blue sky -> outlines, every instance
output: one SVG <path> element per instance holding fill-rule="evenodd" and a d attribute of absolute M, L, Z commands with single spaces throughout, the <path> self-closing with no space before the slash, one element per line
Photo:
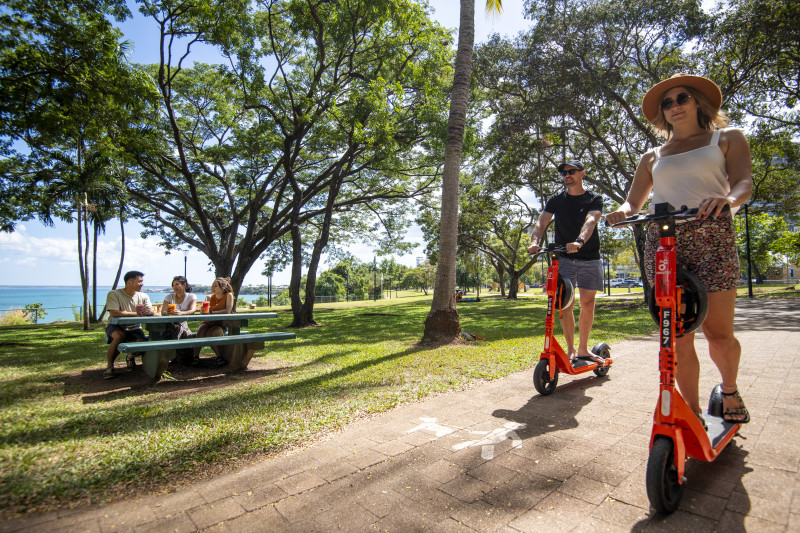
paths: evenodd
<path fill-rule="evenodd" d="M 3 273 L 2 285 L 79 285 L 76 230 L 75 225 L 57 221 L 55 227 L 46 227 L 35 220 L 17 225 L 17 231 L 10 234 L 0 233 L 0 269 Z M 184 272 L 184 253 L 165 255 L 156 238 L 141 239 L 141 226 L 133 221 L 125 226 L 126 242 L 126 257 L 123 270 L 140 270 L 146 273 L 146 281 L 148 286 L 168 286 L 173 276 Z M 476 42 L 484 41 L 492 34 L 514 35 L 528 27 L 530 23 L 522 17 L 522 0 L 504 0 L 504 13 L 490 18 L 484 14 L 481 3 L 476 4 Z M 152 38 L 158 35 L 151 22 L 140 15 L 133 2 L 129 2 L 135 17 L 120 26 L 126 37 L 133 43 L 134 49 L 131 60 L 140 63 L 157 63 L 158 42 Z M 121 245 L 119 226 L 112 222 L 100 239 L 98 247 L 98 285 L 111 285 L 116 273 Z M 434 19 L 447 28 L 456 29 L 458 22 L 460 1 L 456 0 L 430 0 Z M 198 252 L 190 251 L 186 259 L 188 278 L 193 283 L 210 283 L 214 277 L 206 257 Z M 363 261 L 372 261 L 374 251 L 364 244 L 350 247 L 350 252 Z M 266 279 L 260 275 L 261 268 L 257 262 L 245 280 L 244 285 L 266 284 Z M 399 262 L 413 267 L 416 263 L 416 257 L 422 255 L 421 245 L 416 252 L 395 258 Z M 274 284 L 289 283 L 289 271 L 275 275 Z M 407 237 L 422 244 L 420 232 L 415 229 Z M 209 50 L 209 57 L 213 57 L 213 50 Z"/>

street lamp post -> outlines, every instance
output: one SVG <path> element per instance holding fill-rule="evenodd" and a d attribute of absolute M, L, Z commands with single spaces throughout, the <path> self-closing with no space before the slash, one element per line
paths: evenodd
<path fill-rule="evenodd" d="M 748 298 L 754 298 L 753 293 L 752 281 L 751 262 L 750 235 L 749 229 L 748 208 L 748 204 L 745 203 L 744 206 L 745 224 L 746 234 L 746 249 L 747 271 Z"/>
<path fill-rule="evenodd" d="M 184 279 L 187 279 L 187 266 L 188 250 L 183 250 L 184 258 Z"/>

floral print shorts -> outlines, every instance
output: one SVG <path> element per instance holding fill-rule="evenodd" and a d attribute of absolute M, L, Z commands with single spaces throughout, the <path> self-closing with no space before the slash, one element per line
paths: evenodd
<path fill-rule="evenodd" d="M 676 225 L 676 242 L 678 266 L 695 274 L 703 284 L 707 292 L 719 292 L 737 287 L 740 271 L 739 259 L 735 241 L 735 233 L 730 212 L 724 212 L 717 218 L 709 218 L 702 220 L 693 220 Z M 655 253 L 660 243 L 660 232 L 657 224 L 649 224 L 644 252 L 645 270 L 649 283 L 653 285 Z"/>

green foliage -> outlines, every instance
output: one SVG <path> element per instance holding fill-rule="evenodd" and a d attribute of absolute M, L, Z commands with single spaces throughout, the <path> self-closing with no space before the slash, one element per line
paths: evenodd
<path fill-rule="evenodd" d="M 30 322 L 24 310 L 18 309 L 12 309 L 5 312 L 0 316 L 0 326 L 15 326 L 26 325 L 30 323 Z"/>
<path fill-rule="evenodd" d="M 43 318 L 47 315 L 42 303 L 34 303 L 30 304 L 25 304 L 24 309 L 25 318 L 30 322 L 34 323 L 38 323 L 38 319 Z"/>
<path fill-rule="evenodd" d="M 763 122 L 749 138 L 752 160 L 753 194 L 748 202 L 754 212 L 767 211 L 774 215 L 796 218 L 800 201 L 800 188 L 796 187 L 800 180 L 800 144 L 786 132 L 777 131 Z"/>
<path fill-rule="evenodd" d="M 346 291 L 345 280 L 339 274 L 328 271 L 321 274 L 317 280 L 315 291 L 317 296 L 342 297 L 346 295 Z"/>
<path fill-rule="evenodd" d="M 774 254 L 785 248 L 786 244 L 790 243 L 789 239 L 784 240 L 778 245 L 779 239 L 786 231 L 786 223 L 782 218 L 773 216 L 767 213 L 754 214 L 749 213 L 746 221 L 744 216 L 735 216 L 734 221 L 737 237 L 737 245 L 741 266 L 746 272 L 747 260 L 747 233 L 746 222 L 749 227 L 750 258 L 755 269 L 754 277 L 760 280 L 761 276 L 772 263 Z"/>
<path fill-rule="evenodd" d="M 250 304 L 243 298 L 239 297 L 236 302 L 236 307 L 239 308 L 248 308 Z"/>
<path fill-rule="evenodd" d="M 800 231 L 793 231 L 795 232 L 788 231 L 782 232 L 771 248 L 776 253 L 781 254 L 786 256 L 789 263 L 800 266 Z"/>
<path fill-rule="evenodd" d="M 70 219 L 74 204 L 50 197 L 50 182 L 76 180 L 83 171 L 83 152 L 87 150 L 107 158 L 112 152 L 108 128 L 117 122 L 127 122 L 152 92 L 143 82 L 139 73 L 125 63 L 126 44 L 120 42 L 121 32 L 112 26 L 109 17 L 124 20 L 129 14 L 125 1 L 74 2 L 33 0 L 5 2 L 6 8 L 0 14 L 0 112 L 4 119 L 0 122 L 1 188 L 3 210 L 2 229 L 11 230 L 17 220 L 27 220 L 36 216 L 49 224 L 53 215 L 63 219 Z"/>
<path fill-rule="evenodd" d="M 270 302 L 268 297 L 262 295 L 257 298 L 253 303 L 258 307 L 266 307 L 268 306 Z"/>
<path fill-rule="evenodd" d="M 797 75 L 797 66 L 800 59 L 800 4 L 793 0 L 732 0 L 725 3 L 718 15 L 718 22 L 712 26 L 698 53 L 704 55 L 714 77 L 720 81 L 727 101 L 737 114 L 745 114 L 758 125 L 774 133 L 785 134 L 796 140 L 800 129 L 800 85 Z"/>
<path fill-rule="evenodd" d="M 459 247 L 462 256 L 474 257 L 480 253 L 497 269 L 508 273 L 512 287 L 508 297 L 516 297 L 518 279 L 537 261 L 527 253 L 527 247 L 530 241 L 529 235 L 524 232 L 524 228 L 533 224 L 539 214 L 534 206 L 535 198 L 523 196 L 521 187 L 515 183 L 502 180 L 482 169 L 471 176 L 462 178 L 462 191 L 460 196 Z"/>

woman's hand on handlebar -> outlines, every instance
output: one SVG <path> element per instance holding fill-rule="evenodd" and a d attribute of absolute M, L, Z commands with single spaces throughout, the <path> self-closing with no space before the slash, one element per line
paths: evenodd
<path fill-rule="evenodd" d="M 536 243 L 532 243 L 528 246 L 527 250 L 529 254 L 534 255 L 538 253 L 539 249 L 539 245 Z"/>
<path fill-rule="evenodd" d="M 706 198 L 700 202 L 697 212 L 696 218 L 700 220 L 705 219 L 710 217 L 717 218 L 721 212 L 725 209 L 725 206 L 730 206 L 731 202 L 728 198 L 720 197 L 713 197 L 709 198 Z"/>
<path fill-rule="evenodd" d="M 606 224 L 610 226 L 617 223 L 625 221 L 628 215 L 624 211 L 620 210 L 617 210 L 607 214 L 605 218 Z"/>

